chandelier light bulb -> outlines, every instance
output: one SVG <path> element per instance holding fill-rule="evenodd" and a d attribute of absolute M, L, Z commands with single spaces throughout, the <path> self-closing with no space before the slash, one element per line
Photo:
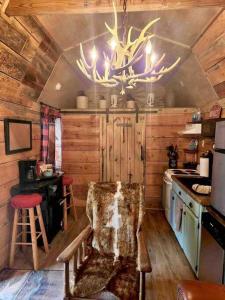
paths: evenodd
<path fill-rule="evenodd" d="M 110 46 L 113 51 L 114 51 L 117 45 L 116 41 L 113 39 L 110 41 Z"/>
<path fill-rule="evenodd" d="M 109 67 L 110 66 L 108 61 L 106 59 L 104 66 L 105 64 L 105 68 L 108 69 Z"/>
<path fill-rule="evenodd" d="M 147 55 L 150 55 L 152 51 L 152 46 L 150 42 L 148 42 L 146 46 L 145 51 Z"/>
<path fill-rule="evenodd" d="M 152 53 L 151 56 L 151 63 L 153 64 L 157 61 L 158 57 L 155 53 Z"/>
<path fill-rule="evenodd" d="M 96 61 L 98 56 L 97 51 L 95 47 L 94 46 L 92 50 L 91 51 L 91 55 L 90 53 L 92 61 L 95 62 Z"/>

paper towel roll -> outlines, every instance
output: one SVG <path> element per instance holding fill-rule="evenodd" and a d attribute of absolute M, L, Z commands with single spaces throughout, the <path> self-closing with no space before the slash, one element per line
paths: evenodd
<path fill-rule="evenodd" d="M 209 177 L 209 158 L 205 157 L 200 157 L 200 176 L 207 177 Z"/>

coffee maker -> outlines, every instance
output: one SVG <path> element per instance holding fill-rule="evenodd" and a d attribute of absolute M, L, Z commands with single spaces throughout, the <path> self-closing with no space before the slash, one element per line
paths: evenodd
<path fill-rule="evenodd" d="M 37 178 L 36 168 L 37 166 L 37 161 L 35 160 L 21 160 L 18 162 L 19 168 L 19 172 L 20 184 L 24 184 L 34 182 Z"/>

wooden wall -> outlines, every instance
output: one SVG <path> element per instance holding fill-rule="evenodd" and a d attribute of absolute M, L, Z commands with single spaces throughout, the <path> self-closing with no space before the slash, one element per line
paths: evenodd
<path fill-rule="evenodd" d="M 39 104 L 35 102 L 38 98 L 46 81 L 52 70 L 59 55 L 59 50 L 33 18 L 29 17 L 13 18 L 9 19 L 3 15 L 0 18 L 0 179 L 0 237 L 0 269 L 6 266 L 8 262 L 9 244 L 11 233 L 12 210 L 9 205 L 10 195 L 10 188 L 14 185 L 18 183 L 18 160 L 33 158 L 39 158 L 40 150 L 40 109 Z M 33 123 L 33 149 L 29 151 L 13 155 L 5 155 L 4 126 L 4 118 L 9 118 L 31 120 Z"/>
<path fill-rule="evenodd" d="M 190 121 L 194 109 L 173 109 L 163 109 L 159 114 L 148 114 L 146 118 L 146 197 L 145 199 L 146 207 L 151 208 L 160 208 L 162 203 L 161 199 L 162 193 L 163 173 L 168 167 L 168 160 L 166 147 L 171 144 L 178 145 L 179 155 L 178 167 L 183 168 L 184 154 L 183 149 L 188 147 L 187 146 L 190 141 L 190 138 L 183 138 L 178 132 L 184 129 L 186 123 Z"/>
<path fill-rule="evenodd" d="M 96 115 L 86 115 L 64 114 L 63 113 L 62 118 L 63 131 L 62 135 L 63 165 L 63 171 L 74 179 L 74 183 L 73 185 L 75 198 L 78 200 L 77 205 L 85 206 L 85 201 L 87 196 L 88 184 L 91 181 L 100 181 L 100 154 L 101 156 L 100 147 L 100 118 Z"/>
<path fill-rule="evenodd" d="M 208 28 L 206 31 L 196 44 L 193 49 L 193 51 L 199 60 L 200 64 L 205 72 L 207 77 L 214 88 L 219 98 L 225 98 L 225 11 L 223 11 L 214 21 Z"/>
<path fill-rule="evenodd" d="M 101 179 L 101 166 L 100 131 L 100 115 L 81 115 L 80 114 L 62 114 L 63 130 L 63 169 L 66 173 L 74 178 L 74 192 L 78 200 L 78 205 L 84 205 L 87 194 L 87 185 L 89 181 Z M 168 161 L 166 147 L 172 143 L 178 145 L 179 151 L 179 167 L 182 167 L 184 159 L 183 149 L 186 148 L 191 139 L 179 136 L 178 132 L 182 130 L 187 122 L 191 120 L 193 109 L 163 109 L 157 114 L 146 114 L 146 176 L 145 180 L 146 184 L 146 207 L 151 208 L 160 208 L 162 191 L 163 173 L 168 167 Z"/>

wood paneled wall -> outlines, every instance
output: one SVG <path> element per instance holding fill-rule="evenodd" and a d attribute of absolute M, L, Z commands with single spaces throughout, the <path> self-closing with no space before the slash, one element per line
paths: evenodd
<path fill-rule="evenodd" d="M 208 78 L 215 90 L 219 98 L 224 98 L 225 96 L 225 35 L 225 11 L 223 11 L 215 20 L 199 40 L 195 46 L 194 45 L 193 51 L 199 60 L 200 64 L 205 72 Z"/>
<path fill-rule="evenodd" d="M 101 176 L 101 166 L 100 131 L 100 115 L 81 115 L 80 114 L 62 114 L 63 130 L 63 171 L 74 178 L 74 192 L 78 201 L 78 205 L 84 205 L 87 194 L 87 185 L 90 180 L 100 180 Z M 146 207 L 153 208 L 157 208 L 161 207 L 162 184 L 163 180 L 163 173 L 168 167 L 168 160 L 166 147 L 172 143 L 178 145 L 179 151 L 179 167 L 182 167 L 184 159 L 183 149 L 187 147 L 188 143 L 190 142 L 190 138 L 181 137 L 178 132 L 184 129 L 186 123 L 191 120 L 193 109 L 163 109 L 157 114 L 146 114 L 146 174 L 145 178 L 146 188 Z"/>
<path fill-rule="evenodd" d="M 11 236 L 11 232 L 12 210 L 9 205 L 10 195 L 10 188 L 14 185 L 18 183 L 18 160 L 34 158 L 39 158 L 40 152 L 40 108 L 39 104 L 35 102 L 38 98 L 44 85 L 48 78 L 52 70 L 59 55 L 59 51 L 55 44 L 49 39 L 47 35 L 32 17 L 8 18 L 2 14 L 0 17 L 0 179 L 0 237 L 0 269 L 6 266 L 8 262 L 9 244 Z M 10 118 L 28 120 L 33 121 L 33 147 L 31 151 L 10 155 L 5 155 L 4 126 L 4 118 Z M 0 10 L 1 8 L 1 0 L 0 2 Z"/>
<path fill-rule="evenodd" d="M 162 194 L 163 173 L 168 167 L 168 160 L 166 147 L 171 144 L 178 145 L 179 154 L 178 167 L 183 168 L 184 154 L 183 149 L 188 147 L 187 146 L 190 141 L 190 138 L 185 138 L 177 133 L 184 129 L 186 123 L 190 121 L 194 109 L 173 109 L 163 109 L 159 114 L 148 114 L 146 118 L 146 189 L 145 206 L 148 208 L 160 208 L 162 204 L 161 198 Z"/>
<path fill-rule="evenodd" d="M 62 138 L 63 160 L 63 171 L 74 179 L 73 185 L 75 198 L 77 199 L 77 205 L 84 206 L 87 197 L 88 183 L 91 181 L 100 181 L 100 154 L 101 156 L 100 147 L 100 117 L 96 115 L 63 114 L 62 119 L 63 133 Z"/>

